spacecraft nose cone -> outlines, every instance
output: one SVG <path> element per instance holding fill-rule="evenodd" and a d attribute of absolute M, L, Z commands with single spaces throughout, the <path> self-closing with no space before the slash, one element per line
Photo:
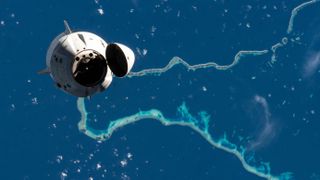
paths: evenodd
<path fill-rule="evenodd" d="M 118 77 L 122 77 L 128 74 L 130 71 L 134 63 L 135 59 L 135 57 L 133 52 L 131 49 L 124 45 L 119 43 L 112 43 L 114 44 L 109 44 L 106 49 L 106 58 L 109 66 L 112 72 Z"/>

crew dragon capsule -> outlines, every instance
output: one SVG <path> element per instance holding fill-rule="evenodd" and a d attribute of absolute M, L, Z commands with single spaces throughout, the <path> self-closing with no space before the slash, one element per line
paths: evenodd
<path fill-rule="evenodd" d="M 67 22 L 64 20 L 65 31 L 56 37 L 51 43 L 47 52 L 46 59 L 46 66 L 48 67 L 43 70 L 39 71 L 39 74 L 50 74 L 57 86 L 59 88 L 65 92 L 78 97 L 90 97 L 96 93 L 101 92 L 108 88 L 112 81 L 113 75 L 117 77 L 124 77 L 129 73 L 134 63 L 135 59 L 133 51 L 125 45 L 118 43 L 112 43 L 108 44 L 100 37 L 92 33 L 83 31 L 72 32 Z"/>

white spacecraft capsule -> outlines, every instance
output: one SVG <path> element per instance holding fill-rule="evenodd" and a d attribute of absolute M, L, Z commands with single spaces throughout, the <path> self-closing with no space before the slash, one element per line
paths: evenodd
<path fill-rule="evenodd" d="M 80 97 L 84 97 L 91 96 L 96 93 L 105 90 L 111 84 L 113 76 L 114 75 L 118 77 L 123 77 L 129 73 L 134 63 L 135 59 L 133 51 L 125 45 L 118 43 L 113 43 L 109 44 L 100 37 L 92 33 L 83 31 L 72 32 L 67 22 L 65 20 L 64 22 L 66 30 L 55 38 L 51 43 L 47 52 L 46 59 L 46 64 L 47 68 L 39 72 L 39 74 L 50 74 L 52 78 L 56 83 L 57 87 L 70 94 Z"/>

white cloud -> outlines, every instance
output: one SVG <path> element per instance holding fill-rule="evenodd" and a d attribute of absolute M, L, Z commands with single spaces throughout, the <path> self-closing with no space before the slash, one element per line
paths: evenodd
<path fill-rule="evenodd" d="M 272 115 L 270 112 L 269 107 L 267 100 L 263 97 L 255 94 L 253 103 L 255 104 L 253 105 L 258 107 L 256 108 L 262 109 L 261 113 L 258 115 L 261 117 L 254 117 L 258 122 L 256 123 L 260 125 L 257 130 L 258 134 L 255 134 L 255 138 L 249 143 L 248 148 L 250 150 L 256 150 L 265 146 L 271 142 L 276 136 L 278 133 L 278 128 L 277 128 L 275 123 L 272 118 L 271 119 Z"/>
<path fill-rule="evenodd" d="M 303 76 L 306 78 L 310 77 L 310 76 L 314 75 L 319 68 L 320 64 L 320 52 L 312 52 L 314 53 L 310 53 L 310 55 L 308 57 L 304 66 L 303 72 Z"/>

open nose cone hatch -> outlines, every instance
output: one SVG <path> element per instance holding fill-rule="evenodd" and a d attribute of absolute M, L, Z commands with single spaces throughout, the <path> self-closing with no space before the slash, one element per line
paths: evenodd
<path fill-rule="evenodd" d="M 79 60 L 78 61 L 76 65 L 75 71 L 73 73 L 74 79 L 80 84 L 84 86 L 89 87 L 95 86 L 101 83 L 104 79 L 107 73 L 107 64 L 105 58 L 101 55 L 97 55 L 96 57 L 92 58 L 87 57 Z"/>

